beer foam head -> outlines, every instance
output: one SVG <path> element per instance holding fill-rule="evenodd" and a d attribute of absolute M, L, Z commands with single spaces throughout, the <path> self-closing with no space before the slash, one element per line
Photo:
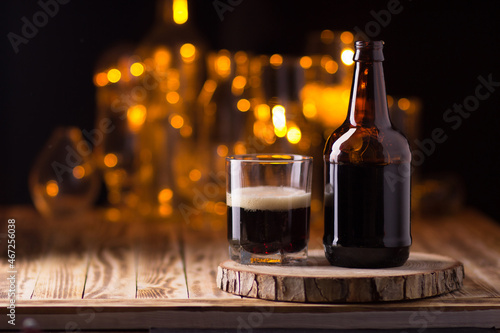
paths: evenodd
<path fill-rule="evenodd" d="M 249 210 L 285 210 L 309 207 L 311 200 L 311 193 L 307 193 L 303 190 L 290 187 L 260 186 L 255 187 L 246 187 L 232 190 L 232 193 L 226 193 L 226 202 L 228 206 L 239 207 Z"/>

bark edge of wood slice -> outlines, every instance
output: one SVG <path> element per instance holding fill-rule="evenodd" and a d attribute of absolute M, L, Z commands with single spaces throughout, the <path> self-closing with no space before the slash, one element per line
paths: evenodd
<path fill-rule="evenodd" d="M 242 265 L 232 260 L 227 260 L 219 264 L 216 282 L 218 287 L 227 292 L 237 295 L 268 300 L 313 303 L 346 303 L 412 300 L 444 294 L 462 288 L 464 276 L 464 267 L 462 263 L 451 258 L 434 254 L 412 252 L 407 262 L 400 267 L 381 269 L 355 269 L 330 266 L 321 250 L 310 250 L 307 266 Z"/>

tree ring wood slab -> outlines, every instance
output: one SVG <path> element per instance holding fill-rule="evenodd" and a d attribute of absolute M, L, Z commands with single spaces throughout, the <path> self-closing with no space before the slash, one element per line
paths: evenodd
<path fill-rule="evenodd" d="M 217 286 L 227 292 L 242 296 L 279 301 L 322 303 L 341 303 L 374 302 L 408 300 L 417 299 L 444 294 L 462 287 L 464 275 L 464 269 L 463 264 L 453 259 L 439 255 L 423 253 L 411 253 L 408 262 L 400 267 L 381 269 L 356 269 L 331 266 L 324 256 L 323 251 L 317 250 L 311 250 L 306 266 L 243 265 L 231 260 L 224 261 L 218 266 Z"/>

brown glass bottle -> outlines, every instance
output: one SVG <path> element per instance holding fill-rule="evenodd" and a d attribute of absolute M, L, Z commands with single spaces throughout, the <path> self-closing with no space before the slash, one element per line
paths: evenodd
<path fill-rule="evenodd" d="M 381 41 L 365 42 L 357 41 L 354 59 L 355 67 L 348 114 L 344 123 L 333 132 L 326 144 L 324 153 L 325 177 L 324 245 L 326 257 L 332 265 L 348 267 L 393 267 L 403 265 L 408 258 L 411 243 L 410 224 L 410 169 L 411 155 L 407 139 L 392 126 L 389 116 L 382 63 L 384 59 L 382 51 L 383 45 Z"/>

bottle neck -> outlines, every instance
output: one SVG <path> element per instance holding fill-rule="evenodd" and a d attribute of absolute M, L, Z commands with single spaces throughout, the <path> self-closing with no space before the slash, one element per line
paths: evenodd
<path fill-rule="evenodd" d="M 351 126 L 358 127 L 368 127 L 387 128 L 391 126 L 388 110 L 384 76 L 382 62 L 383 59 L 382 50 L 372 49 L 368 50 L 358 49 L 355 56 L 355 67 L 352 87 L 350 101 L 348 117 Z"/>

